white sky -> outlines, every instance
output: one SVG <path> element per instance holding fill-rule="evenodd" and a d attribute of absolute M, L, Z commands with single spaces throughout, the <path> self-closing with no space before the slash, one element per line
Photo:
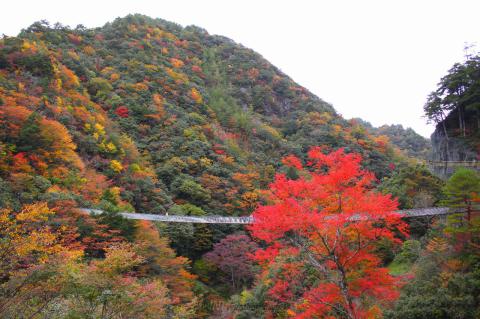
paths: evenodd
<path fill-rule="evenodd" d="M 433 126 L 427 126 L 422 116 L 422 108 L 427 96 L 455 62 L 463 60 L 465 42 L 480 44 L 480 1 L 456 0 L 449 1 L 409 0 L 349 1 L 331 0 L 327 1 L 301 0 L 290 1 L 244 0 L 239 1 L 159 0 L 153 1 L 135 0 L 27 1 L 6 0 L 2 3 L 0 13 L 0 34 L 15 35 L 22 29 L 39 20 L 46 19 L 52 23 L 57 22 L 74 27 L 78 24 L 95 27 L 131 13 L 140 13 L 178 23 L 185 26 L 193 24 L 206 29 L 209 33 L 224 35 L 258 52 L 300 84 L 331 104 L 346 118 L 360 117 L 378 126 L 384 124 L 402 124 L 407 127 L 411 127 L 424 136 L 429 136 L 433 130 Z"/>

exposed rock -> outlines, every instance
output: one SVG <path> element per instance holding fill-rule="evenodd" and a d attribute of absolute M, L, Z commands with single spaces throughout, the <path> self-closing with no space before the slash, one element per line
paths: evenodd
<path fill-rule="evenodd" d="M 456 168 L 462 166 L 476 169 L 480 171 L 479 152 L 479 141 L 477 137 L 479 133 L 474 121 L 467 121 L 467 134 L 465 136 L 459 131 L 456 112 L 454 111 L 446 118 L 445 123 L 448 137 L 446 137 L 443 127 L 443 123 L 439 123 L 431 136 L 432 150 L 430 157 L 430 165 L 434 173 L 438 176 L 443 178 L 447 178 L 453 174 Z"/>

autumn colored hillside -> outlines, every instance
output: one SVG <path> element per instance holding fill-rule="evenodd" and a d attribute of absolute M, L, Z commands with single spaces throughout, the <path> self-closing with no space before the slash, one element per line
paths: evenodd
<path fill-rule="evenodd" d="M 401 162 L 401 156 L 390 145 L 386 136 L 373 137 L 359 125 L 347 122 L 337 114 L 332 107 L 306 90 L 254 52 L 224 37 L 214 36 L 197 27 L 183 27 L 161 20 L 133 14 L 96 29 L 86 29 L 80 26 L 74 29 L 39 22 L 26 29 L 17 37 L 6 37 L 0 41 L 0 78 L 2 177 L 5 190 L 3 204 L 18 208 L 21 203 L 43 198 L 71 197 L 78 205 L 164 214 L 169 208 L 197 214 L 243 215 L 250 213 L 258 198 L 257 189 L 266 186 L 279 166 L 279 159 L 286 154 L 302 155 L 311 145 L 323 145 L 334 148 L 344 147 L 348 150 L 363 154 L 368 168 L 374 171 L 379 179 L 391 175 L 393 166 Z M 25 179 L 40 179 L 35 184 Z M 34 193 L 29 187 L 39 188 Z"/>
<path fill-rule="evenodd" d="M 386 134 L 371 131 L 360 121 L 346 121 L 329 105 L 292 80 L 258 54 L 224 37 L 211 35 L 195 26 L 184 27 L 162 20 L 139 15 L 130 15 L 94 29 L 38 22 L 25 29 L 16 37 L 2 37 L 0 45 L 0 247 L 5 253 L 0 262 L 0 318 L 48 318 L 49 313 L 61 313 L 60 318 L 143 318 L 205 318 L 224 306 L 226 298 L 253 284 L 258 270 L 248 255 L 259 246 L 237 226 L 134 223 L 117 215 L 120 210 L 157 214 L 244 216 L 251 214 L 266 201 L 265 192 L 278 172 L 287 179 L 301 181 L 307 174 L 287 160 L 307 162 L 309 150 L 313 147 L 320 153 L 342 154 L 355 162 L 353 173 L 368 176 L 361 192 L 378 191 L 377 198 L 385 198 L 390 209 L 432 206 L 440 202 L 442 182 L 431 174 L 419 160 L 404 155 L 409 149 L 408 143 L 401 150 L 392 144 Z M 383 258 L 369 257 L 373 264 L 392 262 L 394 249 L 385 244 Z M 231 261 L 244 271 L 236 274 L 219 254 L 238 251 Z M 107 212 L 101 216 L 87 216 L 79 211 L 79 207 L 98 208 Z M 299 298 L 289 303 L 300 309 Z M 373 256 L 372 245 L 364 256 Z M 291 310 L 285 301 L 282 311 Z M 427 230 L 419 226 L 418 235 Z M 387 301 L 395 300 L 393 291 Z M 419 155 L 426 146 L 422 143 Z"/>

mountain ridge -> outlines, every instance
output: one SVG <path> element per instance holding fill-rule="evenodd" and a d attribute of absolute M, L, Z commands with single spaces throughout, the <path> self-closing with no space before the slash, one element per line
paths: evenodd
<path fill-rule="evenodd" d="M 0 67 L 3 71 L 1 81 L 3 104 L 11 108 L 27 100 L 26 112 L 33 112 L 43 119 L 57 121 L 68 129 L 79 157 L 108 183 L 119 185 L 121 201 L 139 211 L 146 210 L 161 213 L 173 205 L 194 205 L 205 211 L 226 215 L 246 214 L 253 206 L 253 198 L 258 199 L 257 189 L 267 185 L 282 156 L 292 153 L 301 156 L 311 145 L 324 145 L 335 148 L 341 147 L 363 154 L 367 166 L 381 179 L 390 174 L 389 163 L 402 161 L 402 155 L 385 142 L 344 119 L 330 105 L 300 86 L 258 54 L 222 36 L 210 36 L 205 30 L 193 26 L 183 27 L 163 20 L 137 15 L 117 19 L 99 28 L 87 29 L 80 26 L 72 30 L 58 24 L 52 28 L 44 22 L 35 23 L 15 37 L 4 38 L 1 43 Z M 225 178 L 229 180 L 222 188 L 231 190 L 231 194 L 215 194 Z M 102 199 L 97 197 L 91 204 L 99 205 Z M 141 181 L 134 178 L 142 175 L 150 177 Z M 14 151 L 9 156 L 13 157 L 19 154 Z M 215 185 L 208 185 L 214 179 Z M 226 209 L 233 202 L 233 207 Z"/>

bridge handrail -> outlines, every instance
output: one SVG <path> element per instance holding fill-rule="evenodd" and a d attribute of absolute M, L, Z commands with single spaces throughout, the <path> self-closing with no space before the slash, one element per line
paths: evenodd
<path fill-rule="evenodd" d="M 128 219 L 145 220 L 164 222 L 195 223 L 229 224 L 250 224 L 254 222 L 253 216 L 226 216 L 214 215 L 196 216 L 174 215 L 162 215 L 138 213 L 126 212 L 120 212 L 119 214 Z M 458 212 L 446 207 L 431 207 L 429 208 L 423 208 L 400 210 L 395 212 L 403 215 L 407 218 L 427 216 L 434 216 L 451 214 Z M 89 214 L 95 215 L 104 213 L 102 210 L 86 208 L 81 208 L 81 210 Z M 360 213 L 353 218 L 353 220 L 359 220 L 372 217 L 367 214 Z"/>

